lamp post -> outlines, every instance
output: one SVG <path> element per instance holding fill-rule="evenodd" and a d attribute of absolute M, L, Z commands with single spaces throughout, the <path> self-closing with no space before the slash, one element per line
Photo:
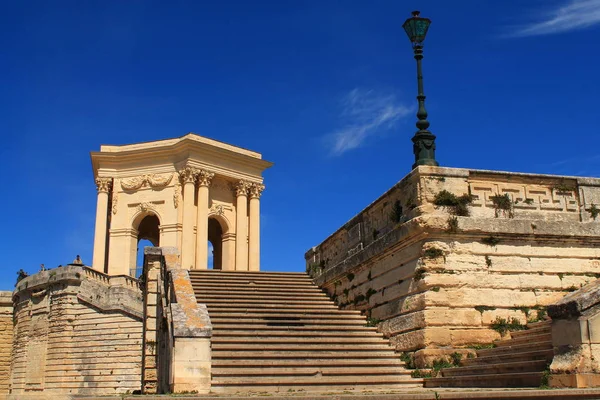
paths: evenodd
<path fill-rule="evenodd" d="M 428 129 L 430 124 L 427 120 L 427 112 L 425 106 L 425 97 L 423 87 L 422 65 L 423 53 L 423 42 L 427 33 L 431 20 L 427 18 L 420 17 L 420 11 L 412 11 L 413 16 L 404 22 L 403 27 L 413 45 L 414 57 L 417 61 L 418 103 L 417 121 L 416 126 L 418 130 L 412 139 L 413 143 L 413 152 L 415 156 L 415 162 L 412 167 L 413 169 L 420 165 L 439 166 L 435 159 L 435 137 Z"/>

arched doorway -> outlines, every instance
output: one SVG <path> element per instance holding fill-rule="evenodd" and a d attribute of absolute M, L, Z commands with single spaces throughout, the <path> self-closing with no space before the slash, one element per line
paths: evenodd
<path fill-rule="evenodd" d="M 136 250 L 137 248 L 135 268 L 130 273 L 130 275 L 139 278 L 143 272 L 144 247 L 148 246 L 152 246 L 156 247 L 160 246 L 160 222 L 157 216 L 153 214 L 148 214 L 142 218 L 137 227 L 137 231 Z"/>
<path fill-rule="evenodd" d="M 222 269 L 223 263 L 223 230 L 218 220 L 214 218 L 209 218 L 208 223 L 208 242 L 209 240 L 208 248 L 209 252 L 208 257 L 208 269 Z"/>

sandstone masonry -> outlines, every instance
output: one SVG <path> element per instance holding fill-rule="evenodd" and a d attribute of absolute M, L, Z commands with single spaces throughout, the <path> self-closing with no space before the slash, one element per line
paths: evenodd
<path fill-rule="evenodd" d="M 594 219 L 600 200 L 600 179 L 568 177 L 420 166 L 323 242 L 306 253 L 307 270 L 342 308 L 364 310 L 376 323 L 379 319 L 379 330 L 389 337 L 399 352 L 423 349 L 453 349 L 479 343 L 489 343 L 501 336 L 489 326 L 497 317 L 514 318 L 523 323 L 537 317 L 537 312 L 600 275 L 600 217 Z M 468 198 L 467 213 L 449 206 L 435 206 L 435 200 L 442 191 Z"/>
<path fill-rule="evenodd" d="M 10 398 L 61 398 L 77 394 L 111 394 L 131 392 L 141 389 L 142 326 L 143 304 L 138 281 L 126 276 L 108 276 L 86 267 L 71 265 L 37 273 L 20 281 L 13 295 L 14 305 L 14 340 L 10 382 Z"/>
<path fill-rule="evenodd" d="M 12 315 L 13 311 L 11 295 L 11 292 L 4 291 L 0 293 L 0 397 L 8 393 L 9 385 L 10 363 L 12 345 L 13 323 Z"/>

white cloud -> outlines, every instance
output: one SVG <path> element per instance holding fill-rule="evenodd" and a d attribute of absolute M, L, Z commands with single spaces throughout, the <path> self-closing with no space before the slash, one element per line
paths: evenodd
<path fill-rule="evenodd" d="M 326 136 L 326 142 L 331 148 L 331 154 L 340 155 L 349 150 L 357 148 L 364 144 L 366 139 L 384 130 L 388 130 L 395 126 L 399 119 L 412 113 L 414 108 L 399 104 L 394 95 L 384 95 L 376 93 L 372 90 L 366 91 L 356 88 L 345 95 L 342 101 L 343 110 L 340 116 L 344 126 Z"/>
<path fill-rule="evenodd" d="M 600 23 L 600 0 L 569 0 L 561 5 L 545 11 L 541 15 L 537 22 L 531 22 L 527 24 L 516 27 L 516 31 L 508 34 L 507 36 L 515 37 L 534 36 L 560 33 L 587 28 Z"/>

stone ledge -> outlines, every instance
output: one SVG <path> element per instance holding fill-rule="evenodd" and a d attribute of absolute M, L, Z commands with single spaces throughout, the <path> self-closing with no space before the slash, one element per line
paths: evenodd
<path fill-rule="evenodd" d="M 170 277 L 173 290 L 175 303 L 171 304 L 174 334 L 175 337 L 212 337 L 212 327 L 206 306 L 202 304 L 198 304 L 191 283 L 187 270 L 177 269 L 170 270 Z"/>
<path fill-rule="evenodd" d="M 580 289 L 567 295 L 562 299 L 554 304 L 550 305 L 547 310 L 550 317 L 554 319 L 570 319 L 579 317 L 587 310 L 600 303 L 600 280 L 597 280 L 584 286 Z"/>

